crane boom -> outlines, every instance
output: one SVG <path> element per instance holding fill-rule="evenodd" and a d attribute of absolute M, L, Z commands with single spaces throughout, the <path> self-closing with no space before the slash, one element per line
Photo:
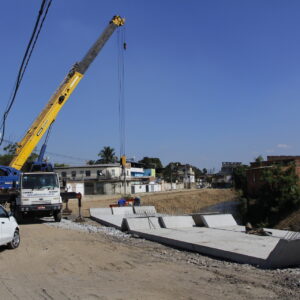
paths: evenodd
<path fill-rule="evenodd" d="M 124 25 L 125 20 L 119 16 L 114 16 L 106 28 L 81 61 L 74 65 L 49 101 L 45 107 L 33 123 L 21 141 L 18 145 L 15 155 L 9 166 L 18 170 L 22 168 L 28 158 L 38 143 L 49 127 L 56 119 L 57 115 L 72 93 L 84 75 L 86 71 L 117 27 Z"/>

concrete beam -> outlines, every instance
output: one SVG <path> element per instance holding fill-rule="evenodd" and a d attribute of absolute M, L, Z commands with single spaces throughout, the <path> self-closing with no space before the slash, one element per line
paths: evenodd
<path fill-rule="evenodd" d="M 214 215 L 201 215 L 201 218 L 206 227 L 211 228 L 216 228 L 220 227 L 233 226 L 237 225 L 237 224 L 235 220 L 231 214 L 218 214 Z"/>
<path fill-rule="evenodd" d="M 109 208 L 90 208 L 90 216 L 95 217 L 103 215 L 112 215 L 112 210 L 109 206 Z"/>
<path fill-rule="evenodd" d="M 196 225 L 192 216 L 164 216 L 159 218 L 161 225 L 164 228 L 191 228 L 195 226 Z"/>
<path fill-rule="evenodd" d="M 132 215 L 134 214 L 133 207 L 131 206 L 126 206 L 122 207 L 112 207 L 112 211 L 113 215 Z"/>
<path fill-rule="evenodd" d="M 123 220 L 122 229 L 130 232 L 134 231 L 145 230 L 145 229 L 150 230 L 154 230 L 160 228 L 161 228 L 157 217 L 139 217 L 137 218 L 124 218 Z"/>
<path fill-rule="evenodd" d="M 134 206 L 133 209 L 135 214 L 140 215 L 155 215 L 157 212 L 154 206 Z"/>

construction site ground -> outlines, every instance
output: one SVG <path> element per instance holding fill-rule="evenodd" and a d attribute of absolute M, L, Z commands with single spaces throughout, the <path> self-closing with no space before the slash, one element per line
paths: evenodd
<path fill-rule="evenodd" d="M 276 270 L 264 270 L 251 266 L 228 262 L 193 253 L 170 248 L 156 243 L 133 237 L 115 230 L 103 227 L 87 217 L 85 223 L 79 224 L 72 222 L 77 213 L 74 200 L 70 204 L 74 214 L 60 223 L 56 223 L 49 219 L 26 223 L 20 226 L 22 239 L 20 247 L 15 250 L 0 249 L 0 291 L 1 299 L 220 299 L 300 299 L 300 268 Z M 86 207 L 91 206 L 97 207 L 99 203 L 111 202 L 111 199 L 94 199 L 84 201 L 83 213 L 87 215 Z M 181 192 L 181 198 L 191 198 L 188 193 Z M 195 191 L 190 191 L 190 196 L 195 195 Z M 223 200 L 220 190 L 219 201 Z M 217 191 L 212 193 L 215 200 Z"/>

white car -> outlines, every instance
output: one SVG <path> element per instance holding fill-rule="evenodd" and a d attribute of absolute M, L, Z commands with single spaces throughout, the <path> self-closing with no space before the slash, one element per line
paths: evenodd
<path fill-rule="evenodd" d="M 0 205 L 0 246 L 5 245 L 7 245 L 10 249 L 14 249 L 18 247 L 20 243 L 20 240 L 19 227 L 14 217 L 8 212 Z"/>

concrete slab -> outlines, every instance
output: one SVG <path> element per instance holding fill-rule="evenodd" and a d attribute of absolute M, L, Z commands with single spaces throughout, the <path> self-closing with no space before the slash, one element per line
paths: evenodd
<path fill-rule="evenodd" d="M 233 226 L 237 225 L 236 221 L 235 220 L 231 214 L 220 214 L 216 215 L 202 215 L 201 217 L 206 227 L 211 228 L 225 227 L 229 226 Z"/>
<path fill-rule="evenodd" d="M 123 220 L 122 229 L 130 232 L 133 231 L 137 231 L 146 229 L 153 230 L 160 228 L 161 228 L 157 217 L 140 217 L 136 218 L 124 218 Z"/>
<path fill-rule="evenodd" d="M 154 206 L 134 206 L 133 209 L 135 214 L 140 215 L 153 215 L 157 213 L 157 212 Z"/>
<path fill-rule="evenodd" d="M 290 236 L 297 234 L 298 233 L 290 231 L 267 228 L 264 228 L 265 231 L 272 233 L 271 237 L 273 237 L 285 239 L 289 239 Z M 219 227 L 216 229 L 225 230 L 233 231 L 237 232 L 241 232 L 245 233 L 245 226 L 236 225 L 234 226 Z M 299 234 L 299 239 L 300 237 L 300 232 Z"/>
<path fill-rule="evenodd" d="M 112 211 L 113 215 L 132 215 L 134 214 L 133 207 L 131 206 L 127 206 L 123 207 L 112 207 Z"/>
<path fill-rule="evenodd" d="M 171 229 L 164 228 L 153 230 L 145 229 L 133 230 L 132 232 L 144 238 L 179 248 L 197 252 L 211 256 L 217 257 L 234 261 L 241 263 L 245 263 L 271 268 L 294 266 L 300 265 L 300 257 L 298 254 L 300 250 L 300 240 L 289 241 L 274 237 L 266 237 L 247 234 L 240 232 L 202 227 L 192 227 L 194 228 Z"/>
<path fill-rule="evenodd" d="M 120 215 L 100 215 L 96 217 L 93 217 L 91 216 L 92 219 L 101 224 L 105 226 L 117 228 L 117 229 L 121 230 L 122 226 L 122 223 L 124 216 Z"/>
<path fill-rule="evenodd" d="M 109 206 L 109 208 L 90 208 L 90 216 L 93 216 L 97 217 L 95 216 L 106 215 L 112 215 L 112 210 Z"/>
<path fill-rule="evenodd" d="M 166 228 L 191 228 L 195 226 L 196 225 L 192 216 L 164 216 L 159 218 L 161 225 L 161 227 Z"/>

